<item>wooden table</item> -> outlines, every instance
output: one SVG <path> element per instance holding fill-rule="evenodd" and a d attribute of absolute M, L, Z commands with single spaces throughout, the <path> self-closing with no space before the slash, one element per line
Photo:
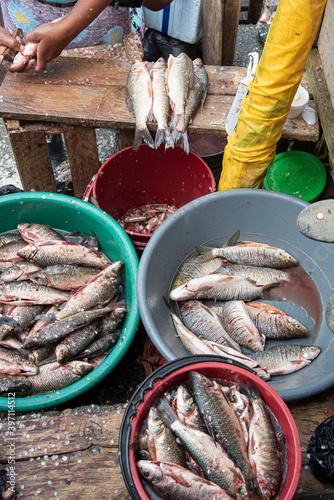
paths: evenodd
<path fill-rule="evenodd" d="M 120 130 L 121 147 L 132 145 L 134 137 L 134 125 L 132 113 L 128 111 L 125 98 L 125 83 L 132 61 L 142 57 L 141 42 L 137 35 L 130 35 L 116 48 L 107 46 L 71 51 L 50 63 L 46 72 L 39 74 L 7 74 L 0 91 L 0 117 L 4 118 L 20 177 L 24 190 L 33 190 L 55 192 L 56 186 L 45 136 L 49 134 L 63 133 L 76 196 L 81 198 L 90 180 L 100 167 L 95 134 L 95 128 L 111 128 Z M 225 121 L 239 83 L 246 73 L 246 68 L 219 66 L 206 66 L 209 77 L 209 92 L 203 108 L 199 111 L 189 129 L 190 133 L 226 136 Z M 317 142 L 319 136 L 319 123 L 309 127 L 301 117 L 285 122 L 281 136 L 288 139 Z M 310 89 L 306 74 L 303 79 L 303 85 Z M 154 132 L 156 128 L 156 123 L 150 122 L 149 129 Z M 315 106 L 312 100 L 310 105 Z"/>
<path fill-rule="evenodd" d="M 17 475 L 16 490 L 19 498 L 26 500 L 37 498 L 44 500 L 55 498 L 63 500 L 76 500 L 80 498 L 105 499 L 130 499 L 121 474 L 118 452 L 118 437 L 124 411 L 124 404 L 117 407 L 87 407 L 55 413 L 45 412 L 41 418 L 36 418 L 38 412 L 17 418 L 15 438 L 16 470 Z M 294 498 L 315 500 L 326 496 L 317 496 L 317 492 L 323 495 L 330 490 L 334 490 L 334 483 L 325 484 L 316 479 L 309 469 L 306 452 L 311 435 L 317 426 L 332 413 L 334 406 L 334 388 L 322 394 L 304 401 L 288 404 L 296 423 L 300 436 L 302 452 L 302 465 L 300 479 Z M 13 438 L 7 434 L 8 427 L 4 418 L 1 423 L 0 462 L 7 468 L 8 446 Z"/>

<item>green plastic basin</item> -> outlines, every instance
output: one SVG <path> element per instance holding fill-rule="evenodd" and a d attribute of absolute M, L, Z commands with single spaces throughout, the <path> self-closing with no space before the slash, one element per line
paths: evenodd
<path fill-rule="evenodd" d="M 315 202 L 320 196 L 325 186 L 327 178 L 326 169 L 320 160 L 312 154 L 302 151 L 289 151 L 277 154 L 273 162 L 269 167 L 262 186 L 267 190 L 275 191 L 291 195 L 308 202 Z"/>
<path fill-rule="evenodd" d="M 128 311 L 119 341 L 104 362 L 81 380 L 67 387 L 51 393 L 37 396 L 15 398 L 15 411 L 31 411 L 61 404 L 91 389 L 113 370 L 123 357 L 128 349 L 135 335 L 140 320 L 136 294 L 136 279 L 138 267 L 138 258 L 135 250 L 128 236 L 119 224 L 110 216 L 100 209 L 86 202 L 65 195 L 42 192 L 24 192 L 26 193 L 11 194 L 0 197 L 0 233 L 15 229 L 18 223 L 25 222 L 33 222 L 47 224 L 54 228 L 72 232 L 78 231 L 89 234 L 95 233 L 98 239 L 101 251 L 112 261 L 120 260 L 124 262 L 124 293 Z M 0 410 L 8 411 L 8 397 L 0 397 Z"/>

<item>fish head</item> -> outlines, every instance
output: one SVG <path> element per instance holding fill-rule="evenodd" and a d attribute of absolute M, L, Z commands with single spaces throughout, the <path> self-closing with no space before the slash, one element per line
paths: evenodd
<path fill-rule="evenodd" d="M 144 478 L 148 481 L 152 483 L 157 483 L 163 480 L 163 472 L 159 466 L 159 463 L 156 463 L 151 461 L 139 460 L 136 465 L 139 471 Z"/>
<path fill-rule="evenodd" d="M 94 368 L 95 367 L 91 364 L 83 361 L 72 361 L 71 363 L 70 361 L 70 366 L 72 373 L 78 376 L 82 377 L 86 375 L 91 372 Z"/>
<path fill-rule="evenodd" d="M 153 406 L 152 406 L 149 411 L 147 423 L 148 429 L 151 434 L 155 436 L 161 433 L 164 429 L 164 425 L 160 417 L 159 411 Z"/>
<path fill-rule="evenodd" d="M 195 68 L 199 68 L 203 67 L 203 62 L 201 58 L 196 58 L 193 62 L 194 69 Z"/>
<path fill-rule="evenodd" d="M 59 360 L 61 360 L 61 362 L 65 362 L 66 361 L 71 357 L 70 348 L 67 344 L 63 343 L 65 344 L 59 345 L 58 344 L 56 351 L 58 361 Z"/>
<path fill-rule="evenodd" d="M 251 337 L 250 337 L 246 339 L 246 346 L 250 349 L 255 352 L 263 351 L 264 347 L 263 343 L 261 340 L 261 338 L 259 339 Z"/>
<path fill-rule="evenodd" d="M 184 416 L 188 416 L 193 413 L 195 409 L 195 405 L 194 400 L 191 394 L 186 388 L 184 385 L 180 385 L 177 390 L 176 399 L 176 404 L 178 412 L 181 412 Z"/>
<path fill-rule="evenodd" d="M 2 316 L 0 319 L 0 338 L 4 338 L 13 334 L 14 334 L 18 327 L 19 326 L 16 320 L 8 316 Z"/>
<path fill-rule="evenodd" d="M 316 358 L 320 353 L 321 352 L 321 348 L 317 346 L 303 346 L 302 351 L 302 357 L 307 360 L 312 360 Z"/>
<path fill-rule="evenodd" d="M 37 247 L 32 245 L 30 247 L 30 245 L 26 247 L 17 252 L 19 256 L 27 260 L 31 259 L 36 255 L 37 251 Z"/>
<path fill-rule="evenodd" d="M 117 261 L 113 263 L 105 268 L 102 272 L 107 279 L 111 279 L 118 275 L 121 271 L 124 265 L 125 264 L 121 261 Z"/>
<path fill-rule="evenodd" d="M 293 257 L 289 254 L 283 250 L 279 250 L 278 254 L 280 259 L 285 265 L 287 267 L 292 267 L 298 265 L 298 261 Z"/>
<path fill-rule="evenodd" d="M 245 485 L 241 485 L 237 490 L 236 495 L 236 499 L 239 500 L 248 500 L 248 493 L 247 489 Z"/>
<path fill-rule="evenodd" d="M 294 336 L 299 337 L 307 336 L 308 334 L 308 330 L 300 323 L 295 319 L 293 318 L 288 317 L 287 319 L 286 317 L 286 324 L 288 328 L 288 329 Z"/>
<path fill-rule="evenodd" d="M 29 279 L 34 282 L 38 284 L 44 285 L 48 285 L 49 281 L 46 274 L 44 273 L 45 272 L 41 273 L 38 271 L 37 273 L 33 273 L 29 275 Z"/>
<path fill-rule="evenodd" d="M 189 380 L 193 388 L 194 392 L 207 392 L 211 390 L 214 386 L 214 381 L 211 380 L 205 376 L 195 371 L 190 371 L 188 375 Z"/>

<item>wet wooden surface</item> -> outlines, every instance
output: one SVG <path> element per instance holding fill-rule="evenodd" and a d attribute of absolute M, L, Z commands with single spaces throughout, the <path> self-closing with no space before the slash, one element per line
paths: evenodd
<path fill-rule="evenodd" d="M 15 435 L 8 435 L 8 425 L 4 416 L 1 422 L 0 461 L 6 468 L 9 454 L 9 443 L 15 440 L 16 470 L 17 475 L 16 490 L 20 499 L 43 499 L 58 498 L 62 500 L 75 500 L 81 498 L 118 499 L 130 499 L 123 481 L 119 462 L 118 447 L 119 431 L 126 405 L 120 405 L 116 407 L 107 407 L 99 406 L 78 408 L 73 410 L 66 410 L 57 414 L 45 412 L 41 415 L 36 412 L 17 417 Z M 295 499 L 309 498 L 325 498 L 316 494 L 324 494 L 334 489 L 334 483 L 323 483 L 314 477 L 308 465 L 307 452 L 308 443 L 316 427 L 334 411 L 334 388 L 313 398 L 288 404 L 297 426 L 300 437 L 302 453 L 302 463 L 300 479 L 295 495 Z"/>

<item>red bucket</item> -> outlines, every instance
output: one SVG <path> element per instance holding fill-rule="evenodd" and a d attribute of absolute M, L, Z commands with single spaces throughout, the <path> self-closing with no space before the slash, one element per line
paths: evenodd
<path fill-rule="evenodd" d="M 101 167 L 86 190 L 84 199 L 92 202 L 117 220 L 128 210 L 148 204 L 156 204 L 165 203 L 174 205 L 178 208 L 197 198 L 215 192 L 215 182 L 213 174 L 207 164 L 195 153 L 186 154 L 181 147 L 170 148 L 166 150 L 163 145 L 159 149 L 154 149 L 142 144 L 136 153 L 132 146 L 121 150 L 109 158 Z M 126 231 L 137 251 L 142 252 L 152 235 Z"/>

